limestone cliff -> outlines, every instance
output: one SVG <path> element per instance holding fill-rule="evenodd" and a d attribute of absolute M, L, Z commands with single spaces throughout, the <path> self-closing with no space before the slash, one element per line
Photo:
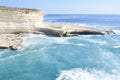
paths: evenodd
<path fill-rule="evenodd" d="M 41 27 L 39 26 L 43 23 L 41 23 L 43 20 L 43 11 L 36 9 L 19 8 L 12 8 L 0 6 L 0 33 L 11 33 L 26 32 L 30 32 L 36 27 Z"/>

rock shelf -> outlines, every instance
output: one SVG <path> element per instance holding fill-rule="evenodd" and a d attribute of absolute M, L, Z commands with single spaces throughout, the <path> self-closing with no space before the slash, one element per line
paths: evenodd
<path fill-rule="evenodd" d="M 17 48 L 17 47 L 21 46 L 23 34 L 0 34 L 0 48 L 2 49 L 6 49 L 11 48 L 9 49 L 16 50 Z"/>

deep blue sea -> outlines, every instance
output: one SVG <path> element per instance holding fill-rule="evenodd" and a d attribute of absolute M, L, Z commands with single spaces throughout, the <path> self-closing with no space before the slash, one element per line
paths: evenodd
<path fill-rule="evenodd" d="M 111 29 L 113 30 L 117 33 L 113 35 L 106 35 L 102 36 L 94 35 L 93 36 L 89 35 L 85 36 L 85 35 L 74 37 L 52 37 L 41 35 L 37 35 L 29 34 L 29 36 L 24 38 L 24 40 L 22 44 L 22 47 L 18 50 L 14 51 L 7 49 L 6 50 L 0 49 L 0 80 L 120 80 L 120 15 L 101 15 L 75 14 L 67 14 L 57 15 L 53 14 L 55 15 L 45 15 L 45 20 L 43 21 L 52 22 L 64 22 L 82 25 L 93 27 L 100 29 Z"/>

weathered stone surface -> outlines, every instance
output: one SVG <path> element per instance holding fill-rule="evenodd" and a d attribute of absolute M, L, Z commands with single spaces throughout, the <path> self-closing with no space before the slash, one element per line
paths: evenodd
<path fill-rule="evenodd" d="M 59 36 L 64 37 L 76 36 L 81 35 L 102 35 L 113 34 L 115 33 L 111 30 L 102 30 L 94 28 L 82 26 L 75 24 L 61 23 L 50 23 L 46 22 L 45 24 L 44 22 L 44 27 L 38 28 L 37 27 L 36 31 L 42 32 L 47 35 L 57 36 L 61 37 Z"/>
<path fill-rule="evenodd" d="M 23 32 L 27 33 L 30 32 L 34 30 L 34 28 L 39 27 L 41 26 L 43 21 L 43 15 L 44 17 L 43 12 L 43 11 L 36 9 L 19 8 L 14 8 L 4 7 L 0 7 L 0 33 L 22 33 L 20 32 L 24 33 Z"/>
<path fill-rule="evenodd" d="M 17 48 L 17 47 L 21 46 L 23 34 L 0 34 L 0 49 L 5 49 L 9 48 L 13 50 L 16 50 Z"/>

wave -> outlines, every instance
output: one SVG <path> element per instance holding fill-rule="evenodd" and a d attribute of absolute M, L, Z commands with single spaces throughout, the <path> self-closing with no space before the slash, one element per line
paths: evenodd
<path fill-rule="evenodd" d="M 79 43 L 75 45 L 82 46 L 87 46 L 85 44 Z"/>
<path fill-rule="evenodd" d="M 98 40 L 88 39 L 88 41 L 93 43 L 96 44 L 103 45 L 107 44 L 107 42 L 103 40 Z"/>
<path fill-rule="evenodd" d="M 46 36 L 44 35 L 40 35 L 32 34 L 28 34 L 27 36 L 23 38 L 22 46 L 18 49 L 21 50 L 23 50 L 27 48 L 32 48 L 40 44 L 43 45 L 47 44 L 45 43 L 46 39 Z"/>
<path fill-rule="evenodd" d="M 17 54 L 15 55 L 11 55 L 7 57 L 3 58 L 0 58 L 0 61 L 4 61 L 10 59 L 12 59 L 18 56 L 21 56 L 21 54 Z"/>
<path fill-rule="evenodd" d="M 0 51 L 0 58 L 2 55 L 3 54 L 7 51 L 5 49 L 4 51 Z"/>
<path fill-rule="evenodd" d="M 115 71 L 112 73 L 108 73 L 104 71 L 100 70 L 94 70 L 96 69 L 91 70 L 85 69 L 87 70 L 84 70 L 80 68 L 74 68 L 76 69 L 66 70 L 62 71 L 58 77 L 58 78 L 55 79 L 58 80 L 120 80 L 120 73 Z"/>
<path fill-rule="evenodd" d="M 120 34 L 120 30 L 113 30 L 116 34 Z"/>
<path fill-rule="evenodd" d="M 71 38 L 66 38 L 62 37 L 58 38 L 59 37 L 51 37 L 43 35 L 31 34 L 30 33 L 27 37 L 23 38 L 22 47 L 19 48 L 20 50 L 23 49 L 30 47 L 29 48 L 31 47 L 32 48 L 36 46 L 48 46 L 54 43 L 55 44 L 72 44 L 68 42 L 70 41 L 67 41 Z"/>
<path fill-rule="evenodd" d="M 76 25 L 89 27 L 94 28 L 96 28 L 106 30 L 113 30 L 116 34 L 120 34 L 120 30 L 118 26 L 110 25 L 98 24 L 94 24 L 82 23 L 76 23 Z"/>
<path fill-rule="evenodd" d="M 101 36 L 95 36 L 91 35 L 83 36 L 85 35 L 74 37 L 50 37 L 43 35 L 31 34 L 30 33 L 27 37 L 23 38 L 22 47 L 19 48 L 20 50 L 32 47 L 44 46 L 48 46 L 52 44 L 57 44 L 70 45 L 85 46 L 87 45 L 85 44 L 90 44 L 88 42 L 100 45 L 103 46 L 101 45 L 106 45 L 109 43 L 105 40 L 103 40 L 102 41 Z M 83 42 L 87 41 L 86 42 L 86 43 Z"/>
<path fill-rule="evenodd" d="M 118 46 L 114 46 L 114 48 L 119 49 L 120 49 L 120 45 Z"/>
<path fill-rule="evenodd" d="M 38 47 L 43 46 L 41 47 L 46 47 L 47 45 L 47 47 L 54 44 L 58 44 L 59 46 L 59 44 L 66 45 L 73 45 L 82 46 L 86 46 L 86 44 L 79 42 L 80 43 L 70 42 L 75 39 L 76 39 L 76 40 L 80 38 L 78 37 L 51 37 L 43 35 L 31 34 L 30 33 L 27 37 L 23 38 L 22 47 L 19 48 L 19 50 L 23 50 L 27 48 L 28 48 L 32 47 L 30 48 Z"/>

